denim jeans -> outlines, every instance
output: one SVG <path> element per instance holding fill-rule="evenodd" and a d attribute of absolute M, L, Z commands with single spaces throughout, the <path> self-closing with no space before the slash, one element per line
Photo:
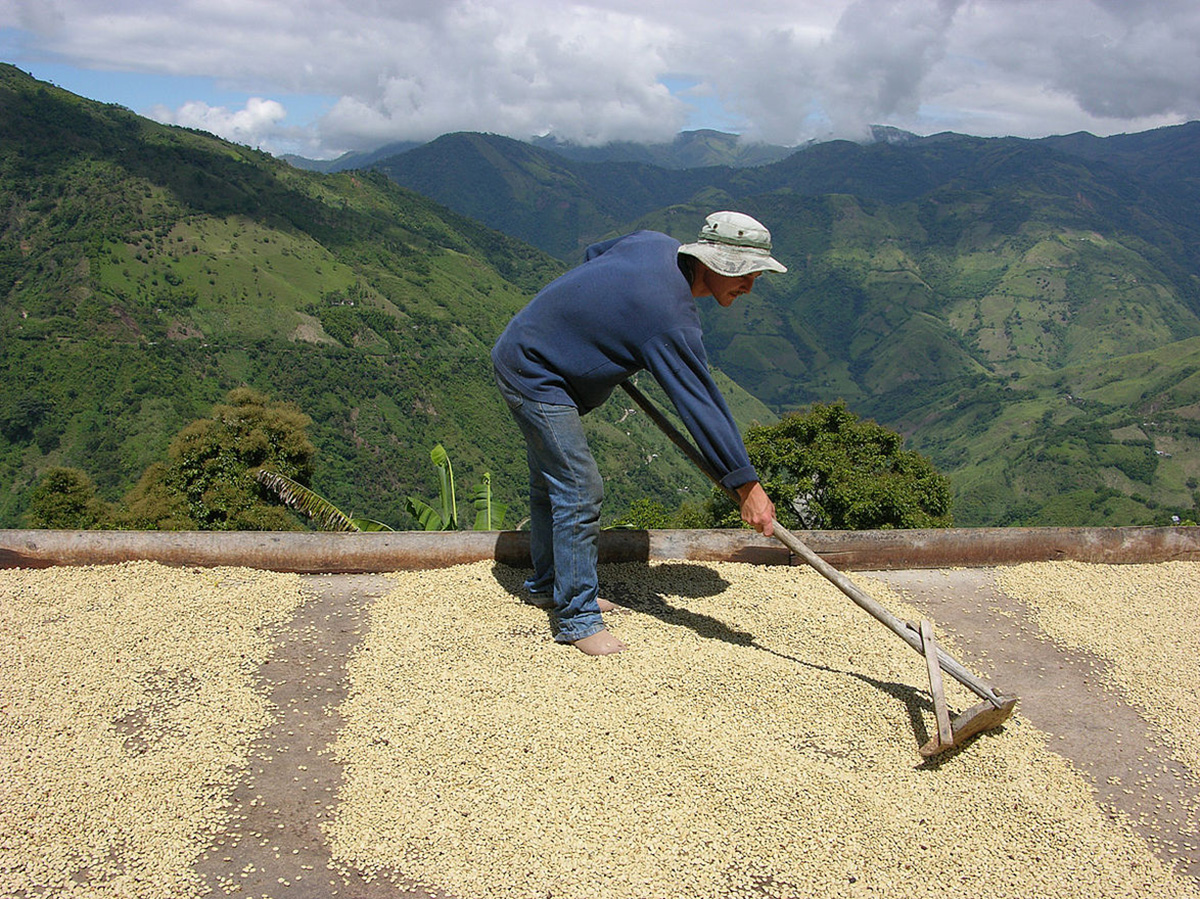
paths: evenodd
<path fill-rule="evenodd" d="M 603 483 L 585 436 L 578 410 L 572 406 L 539 402 L 523 397 L 497 373 L 496 382 L 525 440 L 530 479 L 530 543 L 534 574 L 524 585 L 532 593 L 552 593 L 556 625 L 555 639 L 560 642 L 573 642 L 595 634 L 604 628 L 597 602 L 598 591 L 597 550 Z"/>

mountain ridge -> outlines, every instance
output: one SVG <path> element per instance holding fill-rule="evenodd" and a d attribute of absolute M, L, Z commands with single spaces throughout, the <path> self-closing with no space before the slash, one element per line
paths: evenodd
<path fill-rule="evenodd" d="M 433 492 L 427 448 L 442 441 L 466 482 L 487 470 L 516 491 L 523 478 L 521 451 L 490 380 L 486 352 L 508 316 L 595 238 L 651 226 L 688 241 L 712 208 L 737 207 L 768 222 L 789 274 L 768 277 L 729 311 L 700 304 L 710 356 L 743 423 L 835 398 L 901 432 L 952 478 L 959 523 L 1158 524 L 1200 509 L 1200 390 L 1192 369 L 1197 334 L 1197 216 L 1188 191 L 1190 127 L 1117 143 L 1095 160 L 1035 141 L 943 135 L 862 146 L 832 141 L 756 168 L 671 169 L 639 163 L 582 163 L 496 135 L 454 134 L 365 170 L 315 174 L 210 135 L 153 123 L 118 107 L 87 101 L 0 65 L 0 511 L 0 523 L 16 523 L 38 473 L 57 463 L 84 468 L 113 499 L 163 451 L 172 433 L 242 383 L 297 402 L 312 418 L 321 460 L 315 487 L 358 514 L 402 524 L 404 496 Z M 669 503 L 708 489 L 655 432 L 614 404 L 590 422 L 615 512 L 643 495 Z M 406 171 L 426 178 L 417 194 L 391 176 Z"/>
<path fill-rule="evenodd" d="M 701 310 L 712 360 L 776 412 L 840 398 L 902 432 L 967 485 L 988 461 L 956 444 L 955 428 L 984 437 L 976 410 L 995 407 L 996 396 L 1018 405 L 1026 380 L 1103 360 L 1119 360 L 1194 337 L 1200 324 L 1200 238 L 1196 204 L 1178 186 L 1190 175 L 1192 126 L 1140 137 L 1086 141 L 1088 154 L 1071 153 L 1072 141 L 981 138 L 950 133 L 863 145 L 842 140 L 817 144 L 777 162 L 749 169 L 722 167 L 684 171 L 628 165 L 616 169 L 554 159 L 507 140 L 480 136 L 489 152 L 470 158 L 459 152 L 461 136 L 379 164 L 388 176 L 570 262 L 589 241 L 643 226 L 663 230 L 683 241 L 693 239 L 696 225 L 713 208 L 738 208 L 771 226 L 778 256 L 793 267 L 789 275 L 766 278 L 731 311 Z M 1187 512 L 1199 502 L 1184 484 L 1200 473 L 1192 449 L 1161 461 L 1174 486 L 1157 501 L 1102 463 L 1115 449 L 1080 462 L 1079 489 L 1094 493 L 1115 483 L 1148 501 L 1121 508 L 1137 520 L 1152 521 L 1166 502 Z M 1047 492 L 1069 482 L 1045 477 L 1041 486 L 1013 483 L 1007 509 L 956 487 L 970 513 L 964 523 L 1021 520 Z M 1038 414 L 1062 422 L 1087 419 L 1078 406 L 1049 404 Z M 938 407 L 951 394 L 959 419 Z M 464 179 L 487 189 L 461 190 Z M 1186 420 L 1175 419 L 1176 430 L 1186 434 Z"/>

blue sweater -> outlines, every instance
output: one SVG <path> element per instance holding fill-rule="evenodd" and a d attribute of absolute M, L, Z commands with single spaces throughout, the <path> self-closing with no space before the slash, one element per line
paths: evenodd
<path fill-rule="evenodd" d="M 536 401 L 575 406 L 582 415 L 603 403 L 617 385 L 639 370 L 648 370 L 667 393 L 701 452 L 728 488 L 758 480 L 738 429 L 708 369 L 699 318 L 690 286 L 677 264 L 678 242 L 663 233 L 640 231 L 587 248 L 585 263 L 553 281 L 510 321 L 491 353 L 498 374 L 522 395 Z"/>

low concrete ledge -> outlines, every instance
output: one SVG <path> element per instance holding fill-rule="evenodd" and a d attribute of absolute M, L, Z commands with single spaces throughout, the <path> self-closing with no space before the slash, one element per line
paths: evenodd
<path fill-rule="evenodd" d="M 0 568 L 109 564 L 141 559 L 185 567 L 241 566 L 300 573 L 360 573 L 433 568 L 490 559 L 518 567 L 529 566 L 528 533 L 520 531 L 335 533 L 313 532 L 183 532 L 0 530 Z M 1033 561 L 1070 560 L 1109 564 L 1152 563 L 1175 560 L 1200 561 L 1200 527 L 1132 528 L 1002 528 L 859 531 L 799 531 L 795 535 L 839 570 L 873 570 L 954 567 L 984 567 Z M 746 530 L 608 530 L 601 533 L 599 550 L 602 563 L 679 560 L 789 564 L 794 560 L 784 545 Z"/>

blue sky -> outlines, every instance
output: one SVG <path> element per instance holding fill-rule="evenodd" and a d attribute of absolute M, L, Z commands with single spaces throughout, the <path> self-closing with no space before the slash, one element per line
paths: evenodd
<path fill-rule="evenodd" d="M 0 0 L 0 59 L 83 96 L 122 105 L 158 120 L 196 127 L 272 152 L 326 158 L 399 140 L 427 140 L 453 130 L 491 131 L 521 138 L 546 133 L 589 144 L 612 140 L 667 140 L 681 129 L 709 127 L 742 134 L 746 139 L 793 145 L 814 139 L 864 136 L 871 124 L 887 124 L 925 134 L 949 129 L 970 134 L 1034 136 L 1083 130 L 1099 134 L 1136 131 L 1200 118 L 1200 3 L 1171 0 L 1135 4 L 1122 0 L 751 0 L 739 3 L 694 0 L 685 7 L 672 0 L 440 0 L 50 0 Z"/>
<path fill-rule="evenodd" d="M 79 95 L 105 102 L 116 103 L 138 112 L 146 112 L 160 106 L 176 109 L 188 102 L 202 99 L 210 105 L 235 109 L 244 107 L 252 95 L 239 91 L 226 89 L 212 76 L 180 76 L 86 69 L 60 63 L 31 62 L 22 67 L 40 80 L 50 82 Z M 298 125 L 312 125 L 333 106 L 338 97 L 329 96 L 276 93 L 272 95 L 287 107 L 289 121 Z M 13 57 L 5 56 L 6 61 Z"/>

